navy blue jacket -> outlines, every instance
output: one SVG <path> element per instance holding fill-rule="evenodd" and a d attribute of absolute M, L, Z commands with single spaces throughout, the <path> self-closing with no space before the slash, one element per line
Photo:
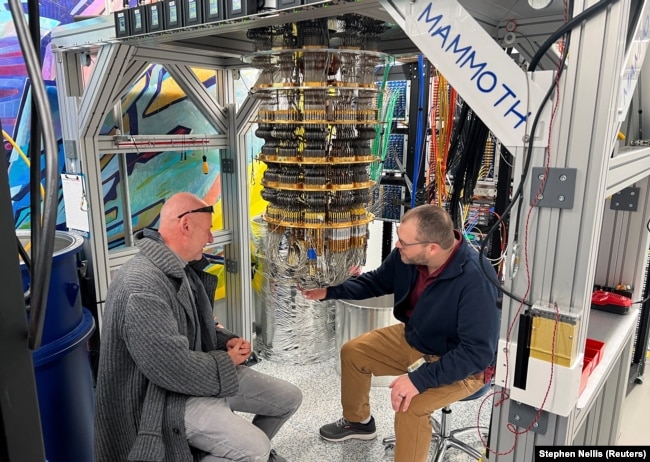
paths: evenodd
<path fill-rule="evenodd" d="M 394 293 L 394 316 L 405 324 L 406 343 L 424 354 L 440 355 L 439 361 L 425 364 L 408 375 L 420 393 L 431 387 L 436 387 L 453 383 L 485 370 L 495 359 L 499 334 L 500 312 L 497 306 L 497 288 L 489 282 L 480 266 L 478 253 L 463 240 L 458 250 L 439 276 L 425 289 L 414 308 L 410 319 L 405 315 L 410 306 L 410 294 L 416 283 L 418 275 L 417 266 L 403 263 L 398 249 L 394 249 L 377 269 L 347 280 L 343 284 L 327 288 L 327 299 L 346 299 L 359 300 Z M 486 271 L 493 271 L 489 261 L 483 260 Z"/>

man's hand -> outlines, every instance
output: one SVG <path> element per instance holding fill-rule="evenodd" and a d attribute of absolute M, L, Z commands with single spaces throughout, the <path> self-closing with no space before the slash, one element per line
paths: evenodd
<path fill-rule="evenodd" d="M 241 338 L 231 338 L 226 342 L 227 351 L 232 360 L 235 365 L 239 365 L 246 361 L 246 359 L 250 356 L 251 350 L 251 345 L 248 341 Z"/>
<path fill-rule="evenodd" d="M 304 298 L 308 300 L 321 300 L 325 298 L 327 294 L 327 288 L 317 288 L 319 289 L 306 290 L 300 289 L 300 291 Z"/>
<path fill-rule="evenodd" d="M 389 386 L 391 389 L 391 404 L 394 411 L 399 412 L 401 406 L 401 411 L 406 412 L 413 397 L 419 394 L 419 392 L 412 382 L 407 374 L 398 377 L 391 382 Z"/>

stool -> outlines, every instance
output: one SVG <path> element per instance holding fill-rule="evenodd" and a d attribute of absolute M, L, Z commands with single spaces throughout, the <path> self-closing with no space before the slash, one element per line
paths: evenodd
<path fill-rule="evenodd" d="M 447 416 L 453 411 L 449 406 L 445 406 L 441 411 L 441 420 L 439 423 L 432 415 L 431 418 L 433 430 L 432 438 L 435 442 L 435 456 L 433 460 L 436 462 L 442 462 L 448 449 L 454 448 L 464 452 L 477 460 L 481 460 L 483 456 L 479 451 L 457 438 L 467 435 L 476 434 L 477 430 L 476 426 L 466 427 L 458 429 L 452 430 L 448 427 Z M 459 401 L 468 401 L 478 399 L 487 393 L 492 384 L 486 383 L 483 387 L 473 394 Z M 387 455 L 394 451 L 395 441 L 395 436 L 382 439 Z M 478 431 L 487 439 L 488 427 L 479 427 Z"/>

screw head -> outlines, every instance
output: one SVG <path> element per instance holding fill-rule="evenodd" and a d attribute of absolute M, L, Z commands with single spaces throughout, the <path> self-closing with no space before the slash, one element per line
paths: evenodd
<path fill-rule="evenodd" d="M 565 196 L 563 195 L 559 195 L 558 197 L 558 201 L 560 202 L 564 202 L 565 200 Z"/>
<path fill-rule="evenodd" d="M 565 181 L 567 180 L 567 176 L 565 174 L 561 174 L 563 175 L 560 175 L 559 180 L 561 181 Z"/>
<path fill-rule="evenodd" d="M 542 200 L 544 198 L 543 193 L 542 195 L 541 193 L 537 195 L 537 199 L 540 200 Z"/>

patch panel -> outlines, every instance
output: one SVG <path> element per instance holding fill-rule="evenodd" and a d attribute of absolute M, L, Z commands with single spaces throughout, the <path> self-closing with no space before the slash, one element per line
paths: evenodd
<path fill-rule="evenodd" d="M 402 171 L 405 165 L 405 155 L 407 139 L 407 135 L 401 134 L 390 134 L 386 156 L 383 169 L 385 171 L 394 171 L 392 172 Z"/>

